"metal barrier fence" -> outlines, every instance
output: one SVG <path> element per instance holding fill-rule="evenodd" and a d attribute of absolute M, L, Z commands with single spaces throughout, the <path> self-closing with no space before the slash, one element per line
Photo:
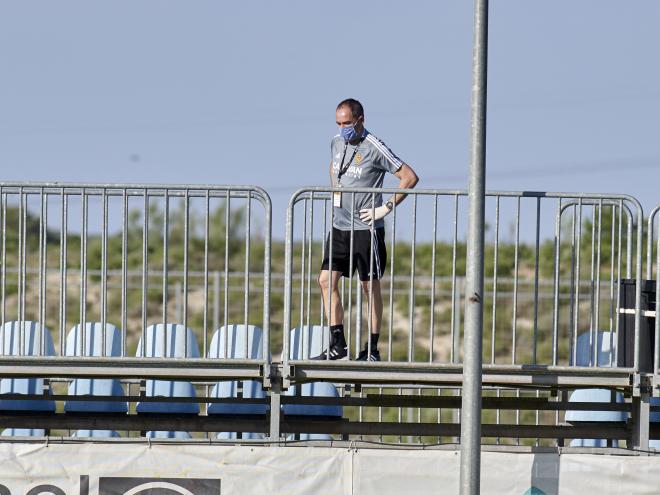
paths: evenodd
<path fill-rule="evenodd" d="M 657 282 L 660 278 L 660 229 L 655 228 L 659 218 L 658 212 L 660 212 L 660 204 L 650 212 L 648 219 L 647 232 L 647 247 L 646 276 L 647 280 L 656 280 L 656 285 L 654 307 L 652 312 L 652 316 L 655 321 L 654 330 L 654 344 L 655 342 L 653 367 L 655 376 L 660 374 L 660 318 L 657 317 L 657 312 L 660 302 L 660 293 L 657 289 Z M 654 243 L 655 245 L 655 259 L 654 256 Z M 659 391 L 655 390 L 656 394 Z"/>
<path fill-rule="evenodd" d="M 486 276 L 484 343 L 484 364 L 517 366 L 538 365 L 556 369 L 576 367 L 578 334 L 589 331 L 589 362 L 583 366 L 617 368 L 617 355 L 607 363 L 599 363 L 595 332 L 608 330 L 613 350 L 618 324 L 620 279 L 634 277 L 639 283 L 642 275 L 643 212 L 636 199 L 625 195 L 494 191 L 487 193 Z M 384 309 L 381 330 L 383 361 L 411 365 L 458 364 L 462 363 L 460 281 L 465 272 L 466 191 L 304 188 L 291 197 L 287 218 L 285 277 L 284 349 L 290 349 L 289 332 L 295 327 L 326 324 L 327 319 L 316 280 L 323 256 L 333 256 L 325 251 L 335 213 L 330 194 L 341 191 L 347 205 L 355 205 L 355 194 L 392 194 L 404 191 L 409 197 L 386 218 L 388 265 L 382 280 Z M 351 275 L 339 286 L 350 355 L 354 356 L 372 329 L 373 290 L 361 291 L 356 277 Z M 519 290 L 522 283 L 532 284 L 531 300 L 523 301 Z M 635 361 L 626 368 L 638 369 L 639 341 L 635 339 Z M 543 288 L 543 277 L 552 277 L 552 287 Z M 638 283 L 635 308 L 639 309 L 640 288 Z M 283 354 L 284 366 L 288 365 L 288 353 Z M 294 286 L 299 297 L 293 297 Z M 405 290 L 404 298 L 397 294 Z"/>
<path fill-rule="evenodd" d="M 58 431 L 64 428 L 105 428 L 138 432 L 144 430 L 226 431 L 268 433 L 273 441 L 304 432 L 390 442 L 454 442 L 460 433 L 458 391 L 462 383 L 462 341 L 465 267 L 466 193 L 462 191 L 371 189 L 341 189 L 345 196 L 406 193 L 409 197 L 386 218 L 388 265 L 383 277 L 382 363 L 313 362 L 289 358 L 290 332 L 294 326 L 329 326 L 316 280 L 332 223 L 331 188 L 300 189 L 292 198 L 288 209 L 284 277 L 271 274 L 271 206 L 267 193 L 255 187 L 1 183 L 0 188 L 0 317 L 2 325 L 11 321 L 36 321 L 54 330 L 58 357 L 0 356 L 0 377 L 50 377 L 53 387 L 52 401 L 91 400 L 66 392 L 71 378 L 121 378 L 127 395 L 93 399 L 129 401 L 130 413 L 98 417 L 2 411 L 0 424 L 18 428 L 36 424 Z M 633 446 L 645 445 L 643 435 L 649 436 L 648 411 L 638 389 L 639 341 L 643 219 L 640 204 L 629 196 L 523 192 L 491 192 L 487 193 L 486 274 L 484 345 L 484 435 L 497 443 L 560 444 L 565 437 L 625 439 Z M 137 342 L 149 325 L 174 322 L 193 328 L 205 357 L 209 348 L 208 334 L 222 324 L 257 325 L 263 329 L 262 359 L 234 360 L 135 358 Z M 202 403 L 200 415 L 133 415 L 135 402 L 165 401 L 162 397 L 144 397 L 144 379 L 182 379 L 195 384 L 196 397 L 177 397 L 175 401 Z M 112 323 L 121 330 L 121 357 L 65 357 L 65 338 L 70 326 L 89 322 Z M 363 290 L 352 275 L 340 287 L 351 358 L 378 323 L 371 318 L 375 290 Z M 635 359 L 631 366 L 619 366 L 613 339 L 619 331 L 620 279 L 635 278 Z M 562 414 L 567 410 L 624 410 L 632 414 L 630 425 L 565 425 Z M 568 390 L 579 387 L 606 387 L 634 395 L 627 403 L 568 403 Z M 257 380 L 269 392 L 261 398 L 212 396 L 208 388 L 222 380 Z M 267 414 L 257 417 L 205 414 L 205 405 L 214 403 L 271 405 Z M 312 397 L 283 392 L 290 385 L 319 380 L 336 382 L 341 397 Z M 342 405 L 344 415 L 331 420 L 294 416 L 283 405 Z M 270 340 L 270 320 L 283 308 L 283 338 Z M 608 332 L 610 358 L 602 361 L 596 332 Z M 271 295 L 278 294 L 283 284 L 284 305 L 271 308 Z M 9 400 L 35 400 L 42 394 L 10 394 Z M 588 350 L 578 351 L 578 336 L 588 334 Z M 282 351 L 282 364 L 271 360 Z"/>
<path fill-rule="evenodd" d="M 118 184 L 0 183 L 0 221 L 2 228 L 0 282 L 0 318 L 2 325 L 9 321 L 35 321 L 56 331 L 55 346 L 63 357 L 67 331 L 78 322 L 84 328 L 86 322 L 112 323 L 121 330 L 121 356 L 134 356 L 138 338 L 144 338 L 146 329 L 151 324 L 179 323 L 192 328 L 200 343 L 202 357 L 207 355 L 209 334 L 218 329 L 210 323 L 257 325 L 263 329 L 263 361 L 268 360 L 270 342 L 271 201 L 266 192 L 255 186 L 223 186 Z M 209 308 L 210 291 L 222 295 L 220 307 Z M 243 291 L 232 293 L 229 289 L 230 272 Z M 190 288 L 191 274 L 202 281 L 199 287 Z M 249 275 L 256 270 L 263 274 L 258 280 Z M 83 354 L 87 349 L 82 331 Z"/>

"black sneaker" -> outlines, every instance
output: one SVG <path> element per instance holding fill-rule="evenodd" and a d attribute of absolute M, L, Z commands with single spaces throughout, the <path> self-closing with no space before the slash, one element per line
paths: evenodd
<path fill-rule="evenodd" d="M 311 358 L 311 360 L 339 360 L 347 358 L 348 353 L 347 351 L 347 347 L 336 344 L 332 344 L 329 349 L 329 359 L 326 351 L 324 351 L 319 355 Z"/>
<path fill-rule="evenodd" d="M 376 349 L 372 348 L 371 353 L 372 354 L 368 354 L 368 349 L 365 347 L 359 354 L 357 358 L 357 361 L 373 361 L 371 362 L 379 361 L 381 360 L 379 351 Z"/>

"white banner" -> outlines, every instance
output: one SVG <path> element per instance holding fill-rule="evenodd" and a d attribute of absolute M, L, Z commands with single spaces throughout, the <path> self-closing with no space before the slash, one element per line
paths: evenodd
<path fill-rule="evenodd" d="M 242 494 L 322 495 L 457 494 L 459 481 L 459 453 L 455 451 L 431 450 L 362 449 L 311 447 L 237 446 L 165 444 L 132 444 L 110 443 L 52 444 L 0 443 L 0 495 L 137 495 L 146 490 L 152 495 L 215 495 Z M 486 495 L 621 495 L 658 493 L 660 485 L 660 457 L 571 454 L 528 454 L 484 452 L 482 456 L 482 493 Z"/>

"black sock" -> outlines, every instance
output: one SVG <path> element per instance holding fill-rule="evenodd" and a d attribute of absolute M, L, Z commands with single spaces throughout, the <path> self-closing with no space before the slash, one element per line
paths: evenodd
<path fill-rule="evenodd" d="M 371 350 L 373 351 L 377 350 L 377 348 L 379 337 L 379 333 L 371 333 L 370 336 L 370 340 Z"/>
<path fill-rule="evenodd" d="M 342 323 L 337 325 L 330 325 L 331 337 L 331 345 L 338 345 L 343 348 L 346 347 L 346 344 L 344 332 L 344 327 Z"/>

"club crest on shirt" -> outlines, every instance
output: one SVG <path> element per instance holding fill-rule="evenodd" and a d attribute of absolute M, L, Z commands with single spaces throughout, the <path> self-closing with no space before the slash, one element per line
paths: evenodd
<path fill-rule="evenodd" d="M 355 162 L 358 166 L 360 164 L 363 158 L 361 154 L 359 153 L 357 153 L 355 157 Z"/>

